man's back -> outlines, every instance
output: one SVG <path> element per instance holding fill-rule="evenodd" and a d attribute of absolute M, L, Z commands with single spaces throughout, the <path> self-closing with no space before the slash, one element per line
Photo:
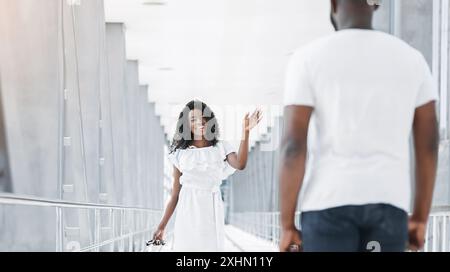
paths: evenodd
<path fill-rule="evenodd" d="M 409 211 L 411 174 L 409 154 L 409 141 L 416 108 L 437 99 L 432 84 L 431 73 L 422 55 L 402 41 L 385 33 L 369 30 L 349 29 L 339 31 L 332 35 L 315 42 L 297 51 L 290 64 L 285 99 L 285 104 L 310 106 L 314 108 L 312 134 L 309 138 L 310 142 L 309 163 L 301 198 L 303 211 L 319 210 L 347 205 L 359 205 L 384 202 Z"/>

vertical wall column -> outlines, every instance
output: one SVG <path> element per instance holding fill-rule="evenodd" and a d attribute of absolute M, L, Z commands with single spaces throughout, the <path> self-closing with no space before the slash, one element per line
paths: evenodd
<path fill-rule="evenodd" d="M 162 128 L 160 117 L 155 114 L 155 106 L 152 102 L 151 107 L 151 114 L 153 121 L 154 126 L 152 130 L 152 134 L 156 136 L 153 146 L 155 154 L 155 171 L 153 175 L 152 173 L 152 178 L 154 178 L 152 189 L 155 191 L 151 194 L 155 196 L 155 200 L 154 207 L 156 209 L 164 209 L 163 197 L 164 193 L 164 157 L 165 155 L 164 150 L 164 146 L 166 143 L 166 139 L 163 127 Z"/>
<path fill-rule="evenodd" d="M 58 198 L 58 184 L 59 108 L 63 90 L 61 68 L 62 64 L 61 21 L 61 1 L 48 1 L 18 0 L 16 1 L 0 1 L 0 57 L 1 99 L 4 118 L 4 127 L 12 181 L 8 191 L 18 194 L 54 198 Z M 56 222 L 53 210 L 0 205 L 0 225 L 0 251 L 7 250 L 55 250 L 55 226 L 48 226 L 48 222 Z M 30 229 L 37 230 L 33 234 Z"/>
<path fill-rule="evenodd" d="M 125 109 L 127 108 L 126 101 L 126 91 L 127 87 L 126 74 L 127 65 L 126 60 L 125 38 L 124 25 L 121 23 L 106 23 L 106 30 L 107 59 L 109 70 L 109 81 L 111 112 L 111 117 L 114 123 L 112 128 L 114 153 L 115 177 L 114 192 L 111 192 L 111 198 L 112 203 L 121 205 L 124 204 L 124 190 L 125 174 L 128 174 L 126 164 L 127 132 L 126 113 Z"/>
<path fill-rule="evenodd" d="M 139 94 L 138 92 L 139 100 L 139 109 L 138 128 L 139 126 L 138 135 L 138 171 L 139 179 L 138 177 L 139 194 L 139 198 L 141 201 L 140 205 L 147 205 L 147 198 L 151 197 L 148 192 L 149 185 L 148 175 L 147 177 L 148 169 L 148 154 L 150 151 L 150 144 L 147 133 L 148 133 L 147 127 L 148 127 L 149 116 L 146 115 L 146 110 L 149 106 L 148 99 L 148 86 L 142 84 L 139 88 Z"/>
<path fill-rule="evenodd" d="M 163 197 L 164 193 L 160 191 L 160 196 L 158 196 L 158 186 L 163 185 L 164 181 L 162 180 L 158 181 L 157 168 L 157 160 L 162 158 L 153 150 L 147 150 L 148 159 L 148 163 L 146 167 L 148 171 L 148 177 L 147 181 L 151 187 L 147 193 L 146 199 L 149 207 L 158 207 L 158 203 L 162 202 L 164 201 L 158 197 Z M 147 116 L 149 116 L 148 125 L 148 137 L 146 141 L 150 143 L 157 143 L 157 135 L 155 132 L 155 128 L 159 125 L 157 122 L 155 112 L 155 103 L 148 103 L 147 112 Z M 149 195 L 155 196 L 157 198 L 150 198 Z M 155 190 L 155 192 L 152 191 Z"/>
<path fill-rule="evenodd" d="M 137 189 L 137 140 L 137 108 L 136 106 L 137 96 L 139 89 L 138 65 L 137 61 L 129 61 L 127 63 L 127 91 L 126 96 L 127 104 L 126 115 L 128 127 L 128 139 L 127 143 L 128 155 L 128 175 L 125 180 L 124 185 L 125 205 L 134 205 L 137 201 L 133 194 L 133 190 Z"/>
<path fill-rule="evenodd" d="M 99 179 L 99 197 L 100 203 L 107 204 L 111 204 L 116 203 L 115 186 L 117 182 L 116 173 L 117 173 L 116 168 L 120 166 L 116 164 L 116 154 L 117 148 L 114 143 L 114 126 L 117 126 L 113 110 L 113 100 L 110 68 L 109 61 L 109 50 L 106 29 L 106 25 L 103 18 L 100 27 L 100 32 L 103 36 L 100 40 L 100 85 L 100 131 L 99 164 L 100 168 Z M 102 0 L 99 5 L 104 9 Z"/>
<path fill-rule="evenodd" d="M 8 149 L 6 139 L 6 132 L 5 127 L 4 112 L 3 103 L 1 95 L 1 79 L 0 81 L 0 192 L 7 192 L 11 193 L 13 189 L 12 186 L 12 182 L 10 172 L 9 160 L 8 155 Z"/>

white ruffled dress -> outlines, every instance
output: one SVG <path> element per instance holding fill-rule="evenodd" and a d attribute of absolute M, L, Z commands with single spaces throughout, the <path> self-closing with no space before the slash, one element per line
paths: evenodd
<path fill-rule="evenodd" d="M 226 160 L 227 155 L 236 151 L 231 144 L 227 142 L 219 141 L 215 146 L 200 148 L 193 147 L 183 150 L 179 150 L 169 155 L 169 160 L 179 169 L 182 174 L 180 178 L 181 189 L 177 205 L 176 212 L 172 250 L 178 252 L 219 252 L 224 250 L 224 243 L 225 237 L 224 228 L 225 224 L 224 219 L 224 207 L 220 188 L 221 182 L 236 171 L 230 166 Z"/>

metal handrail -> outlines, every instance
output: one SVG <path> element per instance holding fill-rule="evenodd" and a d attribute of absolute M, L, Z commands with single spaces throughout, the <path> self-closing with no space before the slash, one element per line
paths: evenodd
<path fill-rule="evenodd" d="M 147 229 L 142 231 L 134 232 L 128 234 L 122 235 L 118 237 L 111 239 L 109 239 L 97 244 L 91 245 L 79 250 L 79 252 L 86 252 L 94 250 L 102 247 L 103 246 L 108 245 L 117 241 L 123 240 L 130 237 L 142 234 L 144 234 L 153 230 L 153 228 L 149 229 Z"/>
<path fill-rule="evenodd" d="M 438 213 L 441 213 L 450 212 L 450 206 L 443 205 L 441 206 L 436 206 L 431 209 L 431 215 Z"/>
<path fill-rule="evenodd" d="M 48 207 L 56 209 L 57 225 L 57 232 L 56 251 L 63 251 L 63 240 L 62 209 L 64 208 L 81 209 L 94 210 L 94 219 L 96 222 L 96 233 L 100 232 L 100 225 L 98 224 L 99 212 L 101 210 L 107 210 L 113 213 L 114 211 L 127 212 L 138 212 L 148 214 L 154 214 L 162 212 L 160 209 L 153 209 L 140 207 L 136 207 L 116 205 L 111 205 L 91 203 L 76 202 L 35 197 L 4 193 L 0 193 L 0 205 L 15 205 L 37 207 Z M 126 239 L 131 239 L 135 236 L 142 235 L 146 233 L 150 233 L 154 230 L 154 226 L 146 229 L 119 235 L 119 236 L 111 238 L 102 242 L 95 240 L 95 244 L 90 245 L 86 247 L 73 250 L 80 252 L 92 251 L 100 249 L 101 247 L 113 244 L 118 241 L 122 241 Z M 124 220 L 121 216 L 119 220 Z"/>
<path fill-rule="evenodd" d="M 12 194 L 0 194 L 0 204 L 13 205 L 38 206 L 48 207 L 71 208 L 76 208 L 87 209 L 92 208 L 96 209 L 119 210 L 147 211 L 158 212 L 162 210 L 138 207 L 115 205 L 111 205 L 91 203 L 75 202 L 60 200 L 56 200 L 52 199 L 35 197 L 23 196 Z"/>

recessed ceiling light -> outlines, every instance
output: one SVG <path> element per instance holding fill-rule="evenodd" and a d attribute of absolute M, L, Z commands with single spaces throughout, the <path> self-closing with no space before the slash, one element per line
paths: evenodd
<path fill-rule="evenodd" d="M 294 55 L 295 52 L 293 51 L 289 51 L 291 52 L 288 52 L 284 55 L 287 56 L 289 56 L 287 57 Z"/>
<path fill-rule="evenodd" d="M 144 0 L 143 3 L 143 5 L 159 6 L 163 6 L 167 4 L 167 2 L 166 1 L 158 0 Z"/>
<path fill-rule="evenodd" d="M 171 67 L 161 67 L 157 69 L 160 71 L 171 71 L 175 70 Z"/>

